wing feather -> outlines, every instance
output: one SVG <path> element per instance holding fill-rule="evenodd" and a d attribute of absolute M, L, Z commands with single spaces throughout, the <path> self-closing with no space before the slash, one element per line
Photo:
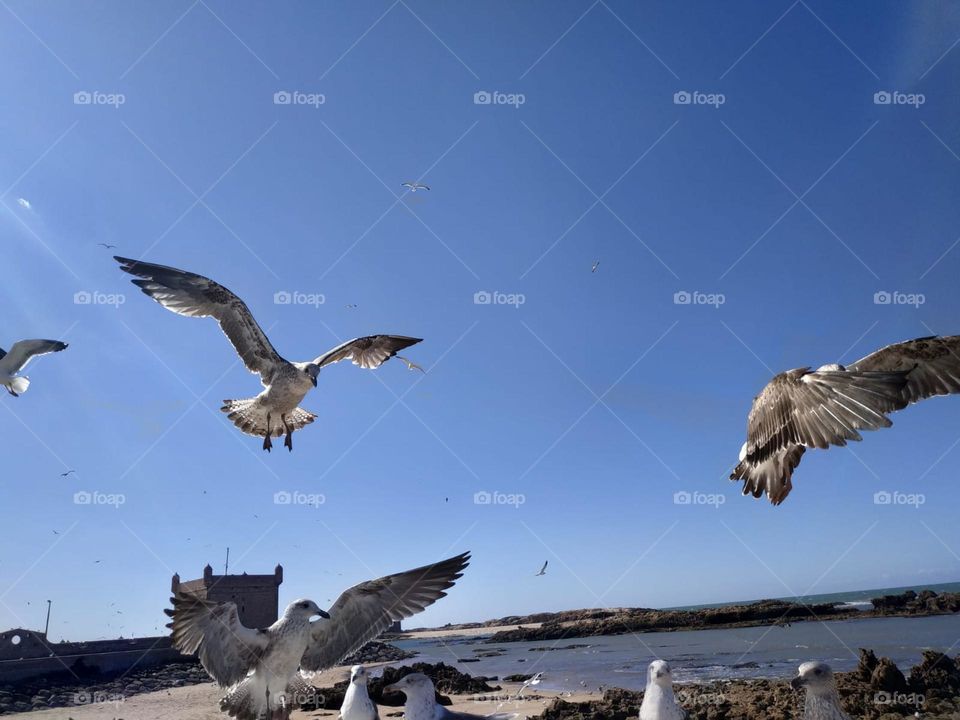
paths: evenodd
<path fill-rule="evenodd" d="M 256 664 L 269 645 L 269 635 L 265 631 L 246 628 L 240 621 L 236 605 L 232 602 L 218 603 L 206 600 L 185 592 L 178 592 L 171 600 L 174 608 L 163 611 L 173 620 L 166 626 L 172 629 L 171 635 L 174 646 L 184 654 L 197 653 L 204 669 L 222 686 L 229 686 L 243 679 Z"/>
<path fill-rule="evenodd" d="M 0 351 L 0 370 L 10 374 L 18 372 L 24 368 L 30 361 L 34 357 L 61 351 L 67 348 L 67 344 L 59 341 L 40 339 L 30 339 L 16 342 L 11 348 L 9 352 Z"/>
<path fill-rule="evenodd" d="M 308 671 L 319 671 L 335 665 L 389 628 L 392 623 L 413 616 L 446 595 L 446 590 L 453 586 L 469 563 L 470 553 L 464 553 L 435 564 L 361 583 L 344 592 L 329 611 L 330 619 L 315 621 L 312 625 L 310 642 L 301 660 L 301 667 Z"/>
<path fill-rule="evenodd" d="M 375 369 L 402 350 L 422 341 L 422 339 L 404 336 L 390 335 L 376 335 L 357 338 L 344 343 L 316 358 L 312 363 L 321 367 L 349 359 L 355 364 L 365 369 Z"/>
<path fill-rule="evenodd" d="M 174 268 L 116 256 L 122 270 L 139 278 L 132 281 L 147 295 L 172 312 L 189 317 L 214 317 L 250 372 L 259 374 L 263 383 L 268 384 L 276 371 L 285 361 L 276 351 L 244 302 L 227 288 L 206 277 Z"/>
<path fill-rule="evenodd" d="M 932 336 L 907 341 L 887 346 L 853 363 L 849 369 L 864 371 L 908 371 L 907 382 L 903 395 L 907 403 L 914 403 L 933 396 L 960 393 L 960 336 Z"/>

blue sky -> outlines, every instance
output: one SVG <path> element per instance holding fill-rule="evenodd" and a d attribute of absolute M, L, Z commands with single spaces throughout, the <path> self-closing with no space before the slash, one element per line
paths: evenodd
<path fill-rule="evenodd" d="M 232 570 L 256 573 L 285 565 L 281 601 L 308 595 L 324 605 L 351 583 L 471 549 L 474 562 L 450 596 L 412 622 L 420 626 L 582 606 L 664 606 L 954 580 L 960 577 L 960 529 L 956 524 L 959 399 L 937 399 L 896 414 L 894 427 L 848 449 L 807 453 L 783 507 L 743 497 L 726 476 L 737 458 L 752 397 L 775 371 L 858 358 L 885 344 L 917 336 L 960 333 L 960 183 L 959 12 L 945 4 L 793 2 L 675 3 L 576 2 L 239 4 L 211 0 L 90 6 L 12 1 L 0 11 L 4 148 L 0 156 L 3 347 L 22 337 L 60 337 L 70 349 L 35 363 L 29 394 L 2 399 L 4 525 L 0 547 L 0 626 L 42 627 L 46 599 L 54 600 L 53 639 L 150 634 L 162 623 L 172 571 L 191 578 L 232 550 Z M 426 338 L 407 354 L 428 371 L 422 376 L 393 361 L 374 373 L 334 365 L 304 403 L 319 419 L 295 437 L 295 452 L 266 454 L 218 411 L 221 399 L 249 397 L 260 390 L 211 321 L 180 319 L 142 296 L 115 267 L 112 251 L 210 275 L 244 298 L 283 356 L 304 361 L 352 336 L 389 331 Z M 879 491 L 922 494 L 922 505 L 877 505 Z M 320 507 L 274 503 L 277 492 L 323 495 Z M 74 502 L 82 491 L 124 497 L 120 506 Z M 479 491 L 520 497 L 522 504 L 477 504 Z M 421 178 L 433 190 L 402 195 L 401 181 Z M 277 304 L 284 291 L 324 302 Z M 476 304 L 478 292 L 497 293 L 498 303 Z M 677 492 L 698 493 L 696 503 L 676 504 Z M 531 577 L 549 559 L 547 576 Z"/>

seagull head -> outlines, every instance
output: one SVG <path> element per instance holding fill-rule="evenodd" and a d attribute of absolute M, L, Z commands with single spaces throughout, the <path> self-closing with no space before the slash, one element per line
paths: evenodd
<path fill-rule="evenodd" d="M 290 604 L 286 609 L 284 615 L 288 617 L 295 617 L 308 620 L 314 616 L 318 616 L 324 619 L 329 619 L 330 615 L 324 611 L 313 601 L 306 599 L 299 599 Z"/>
<path fill-rule="evenodd" d="M 672 688 L 672 672 L 668 662 L 661 660 L 654 660 L 648 667 L 648 672 L 647 685 L 659 685 L 668 688 Z"/>
<path fill-rule="evenodd" d="M 818 695 L 824 695 L 832 693 L 835 689 L 833 673 L 830 667 L 825 663 L 817 661 L 812 661 L 801 664 L 798 669 L 798 674 L 791 682 L 791 686 L 795 689 L 806 688 L 808 692 Z"/>
<path fill-rule="evenodd" d="M 354 665 L 351 669 L 351 673 L 350 680 L 351 684 L 360 685 L 366 685 L 368 680 L 368 674 L 366 668 L 362 665 Z"/>
<path fill-rule="evenodd" d="M 320 366 L 314 363 L 306 363 L 303 368 L 303 372 L 308 375 L 314 387 L 317 387 L 317 378 L 320 372 Z"/>
<path fill-rule="evenodd" d="M 405 694 L 408 698 L 412 696 L 419 696 L 428 694 L 431 698 L 434 693 L 434 688 L 433 683 L 427 675 L 420 673 L 413 673 L 405 676 L 397 682 L 383 688 L 383 692 L 388 693 L 400 692 Z"/>

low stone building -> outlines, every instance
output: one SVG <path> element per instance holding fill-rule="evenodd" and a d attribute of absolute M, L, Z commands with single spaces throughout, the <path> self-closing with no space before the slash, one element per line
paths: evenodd
<path fill-rule="evenodd" d="M 279 587 L 283 580 L 283 569 L 281 565 L 277 565 L 272 575 L 215 575 L 211 566 L 207 565 L 200 579 L 181 582 L 179 575 L 175 574 L 172 579 L 171 590 L 175 595 L 178 591 L 190 593 L 215 602 L 232 602 L 237 605 L 240 622 L 248 628 L 264 628 L 276 621 L 279 615 Z"/>

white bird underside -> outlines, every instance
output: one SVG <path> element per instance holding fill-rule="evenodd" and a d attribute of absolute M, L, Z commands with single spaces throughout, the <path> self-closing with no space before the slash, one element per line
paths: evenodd
<path fill-rule="evenodd" d="M 67 344 L 59 341 L 39 339 L 17 341 L 8 352 L 0 348 L 0 386 L 4 386 L 11 395 L 18 396 L 26 391 L 30 384 L 29 378 L 18 375 L 29 363 L 35 357 L 61 351 L 67 348 Z"/>
<path fill-rule="evenodd" d="M 171 312 L 189 317 L 212 317 L 216 320 L 249 371 L 259 375 L 265 390 L 253 398 L 225 400 L 221 409 L 242 432 L 264 438 L 264 450 L 271 450 L 270 438 L 286 435 L 285 445 L 292 450 L 292 433 L 313 422 L 316 415 L 298 406 L 315 384 L 322 367 L 345 360 L 365 369 L 376 369 L 402 349 L 421 342 L 420 338 L 392 335 L 376 335 L 357 338 L 344 343 L 309 362 L 289 362 L 279 355 L 242 300 L 227 288 L 206 277 L 170 267 L 116 257 L 122 270 L 138 278 L 131 281 L 147 295 Z"/>
<path fill-rule="evenodd" d="M 929 397 L 960 393 L 960 336 L 920 338 L 888 346 L 847 366 L 829 365 L 814 371 L 802 367 L 775 376 L 754 400 L 748 420 L 748 438 L 741 452 L 740 461 L 730 476 L 731 480 L 743 481 L 743 493 L 759 497 L 765 493 L 773 505 L 781 504 L 792 489 L 792 475 L 807 447 L 824 449 L 863 439 L 858 431 L 890 427 L 892 423 L 887 414 Z"/>

